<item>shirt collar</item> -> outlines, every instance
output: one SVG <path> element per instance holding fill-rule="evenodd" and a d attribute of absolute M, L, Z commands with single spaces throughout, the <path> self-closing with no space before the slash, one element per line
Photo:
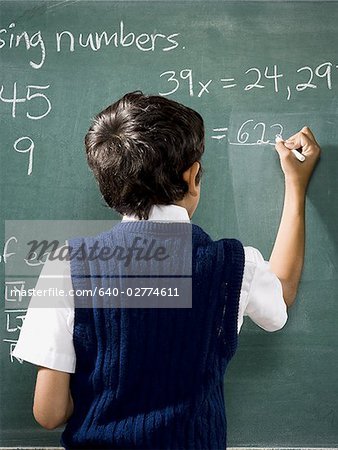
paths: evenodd
<path fill-rule="evenodd" d="M 187 210 L 183 207 L 176 205 L 172 204 L 170 205 L 153 205 L 150 211 L 148 220 L 155 221 L 183 222 L 190 222 L 189 216 Z M 139 220 L 137 216 L 133 215 L 124 215 L 121 221 L 134 221 Z"/>

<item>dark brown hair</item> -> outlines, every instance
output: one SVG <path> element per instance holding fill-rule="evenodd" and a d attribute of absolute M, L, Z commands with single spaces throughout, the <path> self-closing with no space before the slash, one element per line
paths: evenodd
<path fill-rule="evenodd" d="M 88 163 L 94 174 L 106 203 L 121 214 L 135 214 L 140 219 L 148 219 L 150 209 L 153 204 L 169 204 L 182 199 L 189 189 L 182 177 L 184 172 L 196 161 L 200 162 L 204 149 L 204 126 L 202 117 L 195 111 L 179 103 L 160 96 L 148 96 L 137 90 L 125 95 L 119 100 L 106 108 L 96 116 L 85 138 L 85 144 Z M 201 174 L 200 166 L 197 183 Z"/>

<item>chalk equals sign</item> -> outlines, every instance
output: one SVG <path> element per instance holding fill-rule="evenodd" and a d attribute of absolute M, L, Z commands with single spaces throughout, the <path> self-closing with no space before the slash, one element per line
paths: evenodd
<path fill-rule="evenodd" d="M 214 128 L 213 131 L 215 133 L 220 133 L 220 134 L 212 136 L 212 139 L 216 139 L 219 140 L 224 139 L 227 135 L 228 128 Z"/>

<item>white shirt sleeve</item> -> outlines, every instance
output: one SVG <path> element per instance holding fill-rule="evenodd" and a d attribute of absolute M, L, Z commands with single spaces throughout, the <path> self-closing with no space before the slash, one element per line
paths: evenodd
<path fill-rule="evenodd" d="M 55 292 L 60 292 L 62 289 L 66 295 L 54 297 L 51 306 L 45 306 L 41 307 L 41 302 L 48 299 L 43 299 L 37 296 L 32 296 L 21 330 L 19 338 L 12 355 L 28 362 L 41 366 L 74 374 L 76 359 L 73 341 L 74 307 L 74 298 L 71 294 L 72 286 L 69 261 L 56 259 L 52 260 L 47 259 L 44 265 L 37 283 L 35 289 L 43 289 L 55 288 Z"/>
<path fill-rule="evenodd" d="M 270 270 L 269 262 L 265 261 L 261 253 L 255 247 L 244 247 L 245 257 L 245 265 L 239 303 L 238 328 L 239 333 L 245 316 L 249 316 L 251 320 L 265 330 L 270 332 L 279 330 L 284 326 L 288 318 L 287 311 L 287 307 L 284 301 L 281 283 L 277 276 Z"/>

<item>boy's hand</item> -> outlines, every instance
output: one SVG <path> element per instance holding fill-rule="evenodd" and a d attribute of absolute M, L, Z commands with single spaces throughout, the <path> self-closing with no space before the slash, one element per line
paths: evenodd
<path fill-rule="evenodd" d="M 307 127 L 303 127 L 299 132 L 284 141 L 277 142 L 275 147 L 279 155 L 282 169 L 284 173 L 286 182 L 291 182 L 302 188 L 306 191 L 306 189 L 315 166 L 320 156 L 321 150 L 311 130 Z M 299 149 L 302 148 L 302 154 L 306 157 L 304 162 L 299 161 L 291 151 L 293 149 Z"/>

